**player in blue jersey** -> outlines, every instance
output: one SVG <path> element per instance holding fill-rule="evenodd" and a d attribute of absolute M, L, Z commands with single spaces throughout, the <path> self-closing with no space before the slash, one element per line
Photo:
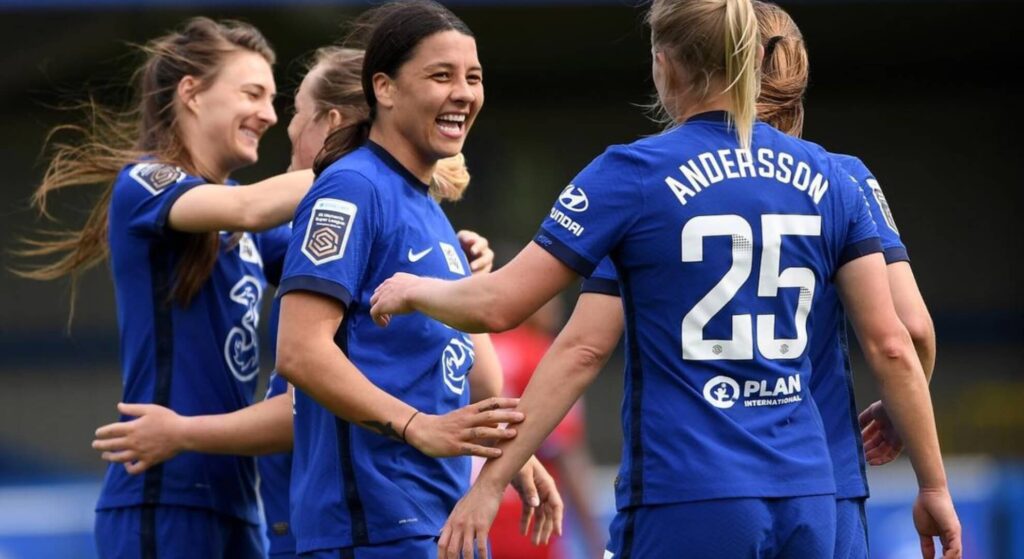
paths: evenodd
<path fill-rule="evenodd" d="M 429 182 L 438 160 L 458 154 L 483 101 L 482 74 L 472 35 L 464 23 L 439 4 L 422 1 L 386 5 L 367 45 L 361 80 L 371 115 L 348 137 L 329 136 L 314 168 L 318 178 L 297 211 L 283 279 L 277 370 L 296 387 L 291 520 L 300 557 L 432 557 L 442 522 L 468 486 L 469 458 L 455 454 L 499 455 L 500 451 L 469 441 L 453 445 L 431 433 L 469 432 L 474 439 L 509 438 L 495 423 L 522 419 L 520 413 L 496 408 L 511 401 L 497 397 L 501 382 L 490 385 L 476 362 L 485 354 L 469 335 L 422 316 L 396 321 L 394 331 L 376 329 L 368 313 L 372 288 L 396 271 L 413 270 L 453 279 L 468 275 L 469 268 L 452 227 L 429 193 Z M 518 474 L 544 477 L 538 496 L 540 531 L 549 533 L 560 520 L 561 502 L 538 462 L 532 458 Z M 465 417 L 481 417 L 475 425 L 463 422 Z"/>
<path fill-rule="evenodd" d="M 922 487 L 914 515 L 923 537 L 940 536 L 949 556 L 959 556 L 959 525 L 949 497 L 923 377 L 906 333 L 892 309 L 877 235 L 861 193 L 826 151 L 753 121 L 758 43 L 752 5 L 740 0 L 653 3 L 650 14 L 654 59 L 653 72 L 660 99 L 677 126 L 662 135 L 609 149 L 565 188 L 534 241 L 512 263 L 487 277 L 451 282 L 397 275 L 374 292 L 372 314 L 382 325 L 398 319 L 392 315 L 417 310 L 467 330 L 500 330 L 516 324 L 578 275 L 590 275 L 601 259 L 609 255 L 621 279 L 627 338 L 627 375 L 623 410 L 624 456 L 616 488 L 618 508 L 607 557 L 677 557 L 683 554 L 702 557 L 831 557 L 835 532 L 834 480 L 818 413 L 805 388 L 809 382 L 808 331 L 814 331 L 821 288 L 835 280 L 865 347 L 893 419 L 903 432 Z M 495 490 L 541 440 L 592 378 L 591 364 L 600 359 L 611 336 L 601 324 L 577 323 L 577 342 L 561 348 L 562 359 L 542 362 L 519 405 L 528 418 L 500 458 L 490 461 L 449 520 L 439 542 L 440 555 L 452 558 L 482 544 L 501 494 Z"/>
<path fill-rule="evenodd" d="M 98 431 L 94 447 L 106 451 L 115 439 L 120 450 L 133 450 L 136 460 L 130 466 L 132 472 L 140 472 L 186 451 L 225 454 L 256 455 L 260 478 L 259 489 L 264 511 L 269 556 L 276 559 L 295 556 L 295 542 L 290 530 L 289 493 L 291 452 L 292 438 L 292 411 L 287 382 L 274 372 L 271 377 L 265 402 L 228 414 L 205 416 L 183 417 L 164 407 L 150 404 L 124 404 L 120 411 L 134 419 L 103 426 Z M 364 120 L 368 111 L 360 84 L 363 50 L 326 46 L 318 50 L 296 95 L 294 115 L 288 127 L 292 148 L 291 170 L 310 168 L 328 133 L 342 126 Z M 468 184 L 469 177 L 462 155 L 439 161 L 431 184 L 432 194 L 439 199 L 454 200 L 460 197 Z M 460 231 L 458 236 L 462 250 L 471 258 L 470 268 L 474 273 L 490 271 L 494 256 L 486 239 L 471 231 Z M 269 284 L 278 285 L 284 255 L 263 254 Z M 271 340 L 276 340 L 279 299 L 275 299 L 267 322 Z"/>
<path fill-rule="evenodd" d="M 219 414 L 239 409 L 251 403 L 258 369 L 257 330 L 260 304 L 271 262 L 280 263 L 286 243 L 276 225 L 286 222 L 313 179 L 310 172 L 290 173 L 246 187 L 235 187 L 228 177 L 235 170 L 256 161 L 260 136 L 277 121 L 272 102 L 276 90 L 271 69 L 275 54 L 261 34 L 250 25 L 196 18 L 177 31 L 146 44 L 147 59 L 137 75 L 138 106 L 123 115 L 97 108 L 83 144 L 58 146 L 35 199 L 43 210 L 48 194 L 66 187 L 112 181 L 82 229 L 53 242 L 38 242 L 34 255 L 57 255 L 57 261 L 38 267 L 27 275 L 43 279 L 75 274 L 109 256 L 117 300 L 125 403 L 158 403 L 185 415 Z M 96 538 L 100 557 L 258 557 L 264 555 L 258 527 L 254 461 L 246 458 L 185 453 L 136 477 L 129 474 L 147 466 L 114 441 L 103 457 L 114 462 L 108 470 L 97 507 Z"/>

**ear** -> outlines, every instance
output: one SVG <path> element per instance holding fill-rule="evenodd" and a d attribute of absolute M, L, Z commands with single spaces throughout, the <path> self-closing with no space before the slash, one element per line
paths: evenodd
<path fill-rule="evenodd" d="M 329 130 L 334 130 L 338 128 L 343 124 L 344 118 L 342 114 L 336 109 L 331 108 L 328 112 L 326 116 Z"/>
<path fill-rule="evenodd" d="M 184 108 L 194 113 L 198 111 L 199 103 L 197 96 L 200 83 L 198 79 L 190 75 L 185 75 L 178 83 L 176 93 Z"/>
<path fill-rule="evenodd" d="M 394 100 L 393 98 L 395 86 L 393 80 L 383 72 L 378 72 L 373 76 L 372 81 L 378 105 L 389 109 L 394 107 Z"/>

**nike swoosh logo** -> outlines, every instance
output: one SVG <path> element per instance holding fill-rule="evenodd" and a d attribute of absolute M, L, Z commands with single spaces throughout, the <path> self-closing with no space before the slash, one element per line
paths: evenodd
<path fill-rule="evenodd" d="M 408 258 L 410 262 L 414 263 L 420 260 L 432 251 L 434 247 L 430 247 L 422 251 L 414 253 L 411 247 L 408 252 Z"/>

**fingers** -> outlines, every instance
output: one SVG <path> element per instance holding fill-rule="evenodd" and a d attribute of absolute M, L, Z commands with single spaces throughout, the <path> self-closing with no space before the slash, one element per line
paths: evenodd
<path fill-rule="evenodd" d="M 104 439 L 97 439 L 92 442 L 92 448 L 99 451 L 106 452 L 118 451 L 126 448 L 129 444 L 127 438 L 123 437 L 118 438 Z"/>
<path fill-rule="evenodd" d="M 144 472 L 149 469 L 152 464 L 144 460 L 138 460 L 138 461 L 126 463 L 124 465 L 125 470 L 132 475 L 136 475 Z"/>
<path fill-rule="evenodd" d="M 120 402 L 117 405 L 118 411 L 123 415 L 138 417 L 146 414 L 154 405 L 150 404 L 136 404 Z"/>
<path fill-rule="evenodd" d="M 473 555 L 474 541 L 472 531 L 468 530 L 463 534 L 461 549 L 461 557 L 464 559 L 472 559 Z"/>
<path fill-rule="evenodd" d="M 504 429 L 492 427 L 475 427 L 467 430 L 468 440 L 476 441 L 487 440 L 505 440 L 514 438 L 517 435 L 515 429 Z"/>
<path fill-rule="evenodd" d="M 437 545 L 438 547 L 438 551 L 437 555 L 438 559 L 446 559 L 447 555 L 447 549 L 452 537 L 452 529 L 450 523 L 446 522 L 442 530 Z"/>
<path fill-rule="evenodd" d="M 123 450 L 121 451 L 109 451 L 101 453 L 101 458 L 106 461 L 116 463 L 122 463 L 134 461 L 138 458 L 137 452 L 133 450 Z"/>
<path fill-rule="evenodd" d="M 515 411 L 501 411 L 495 410 L 475 414 L 469 418 L 469 425 L 474 426 L 482 426 L 487 425 L 491 426 L 503 423 L 510 423 L 512 424 L 521 422 L 525 419 L 525 415 L 521 412 Z"/>
<path fill-rule="evenodd" d="M 869 425 L 873 420 L 873 415 L 871 411 L 871 407 L 869 407 L 864 409 L 858 416 L 858 421 L 861 428 L 863 429 Z"/>
<path fill-rule="evenodd" d="M 520 522 L 520 533 L 525 536 L 528 536 L 530 532 L 530 527 L 536 511 L 536 507 L 530 506 L 526 500 L 523 500 L 522 506 L 523 504 Z"/>
<path fill-rule="evenodd" d="M 476 404 L 478 411 L 483 412 L 492 410 L 514 408 L 519 405 L 519 398 L 495 397 L 491 397 Z"/>
<path fill-rule="evenodd" d="M 945 530 L 940 536 L 943 552 L 942 559 L 960 559 L 962 556 L 962 546 L 959 535 L 955 533 L 951 534 Z"/>
<path fill-rule="evenodd" d="M 922 535 L 920 538 L 920 542 L 922 557 L 928 559 L 934 559 L 935 555 L 935 549 L 934 542 L 931 536 L 926 536 Z"/>
<path fill-rule="evenodd" d="M 487 546 L 487 532 L 480 532 L 478 531 L 475 536 L 476 544 L 477 557 L 480 559 L 488 559 Z"/>
<path fill-rule="evenodd" d="M 95 437 L 98 439 L 108 439 L 126 436 L 130 431 L 132 427 L 129 422 L 117 422 L 102 426 L 95 431 Z"/>
<path fill-rule="evenodd" d="M 468 443 L 464 443 L 459 448 L 458 455 L 478 456 L 485 458 L 496 458 L 501 456 L 502 452 L 500 449 Z"/>

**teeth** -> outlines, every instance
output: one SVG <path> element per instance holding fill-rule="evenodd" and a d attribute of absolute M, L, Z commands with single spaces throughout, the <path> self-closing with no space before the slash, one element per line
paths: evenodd
<path fill-rule="evenodd" d="M 255 131 L 248 129 L 243 128 L 242 130 L 241 130 L 243 134 L 248 136 L 254 139 L 258 139 L 258 135 Z"/>
<path fill-rule="evenodd" d="M 442 115 L 438 118 L 440 120 L 458 123 L 464 123 L 467 115 L 461 114 L 445 114 L 447 115 Z"/>

